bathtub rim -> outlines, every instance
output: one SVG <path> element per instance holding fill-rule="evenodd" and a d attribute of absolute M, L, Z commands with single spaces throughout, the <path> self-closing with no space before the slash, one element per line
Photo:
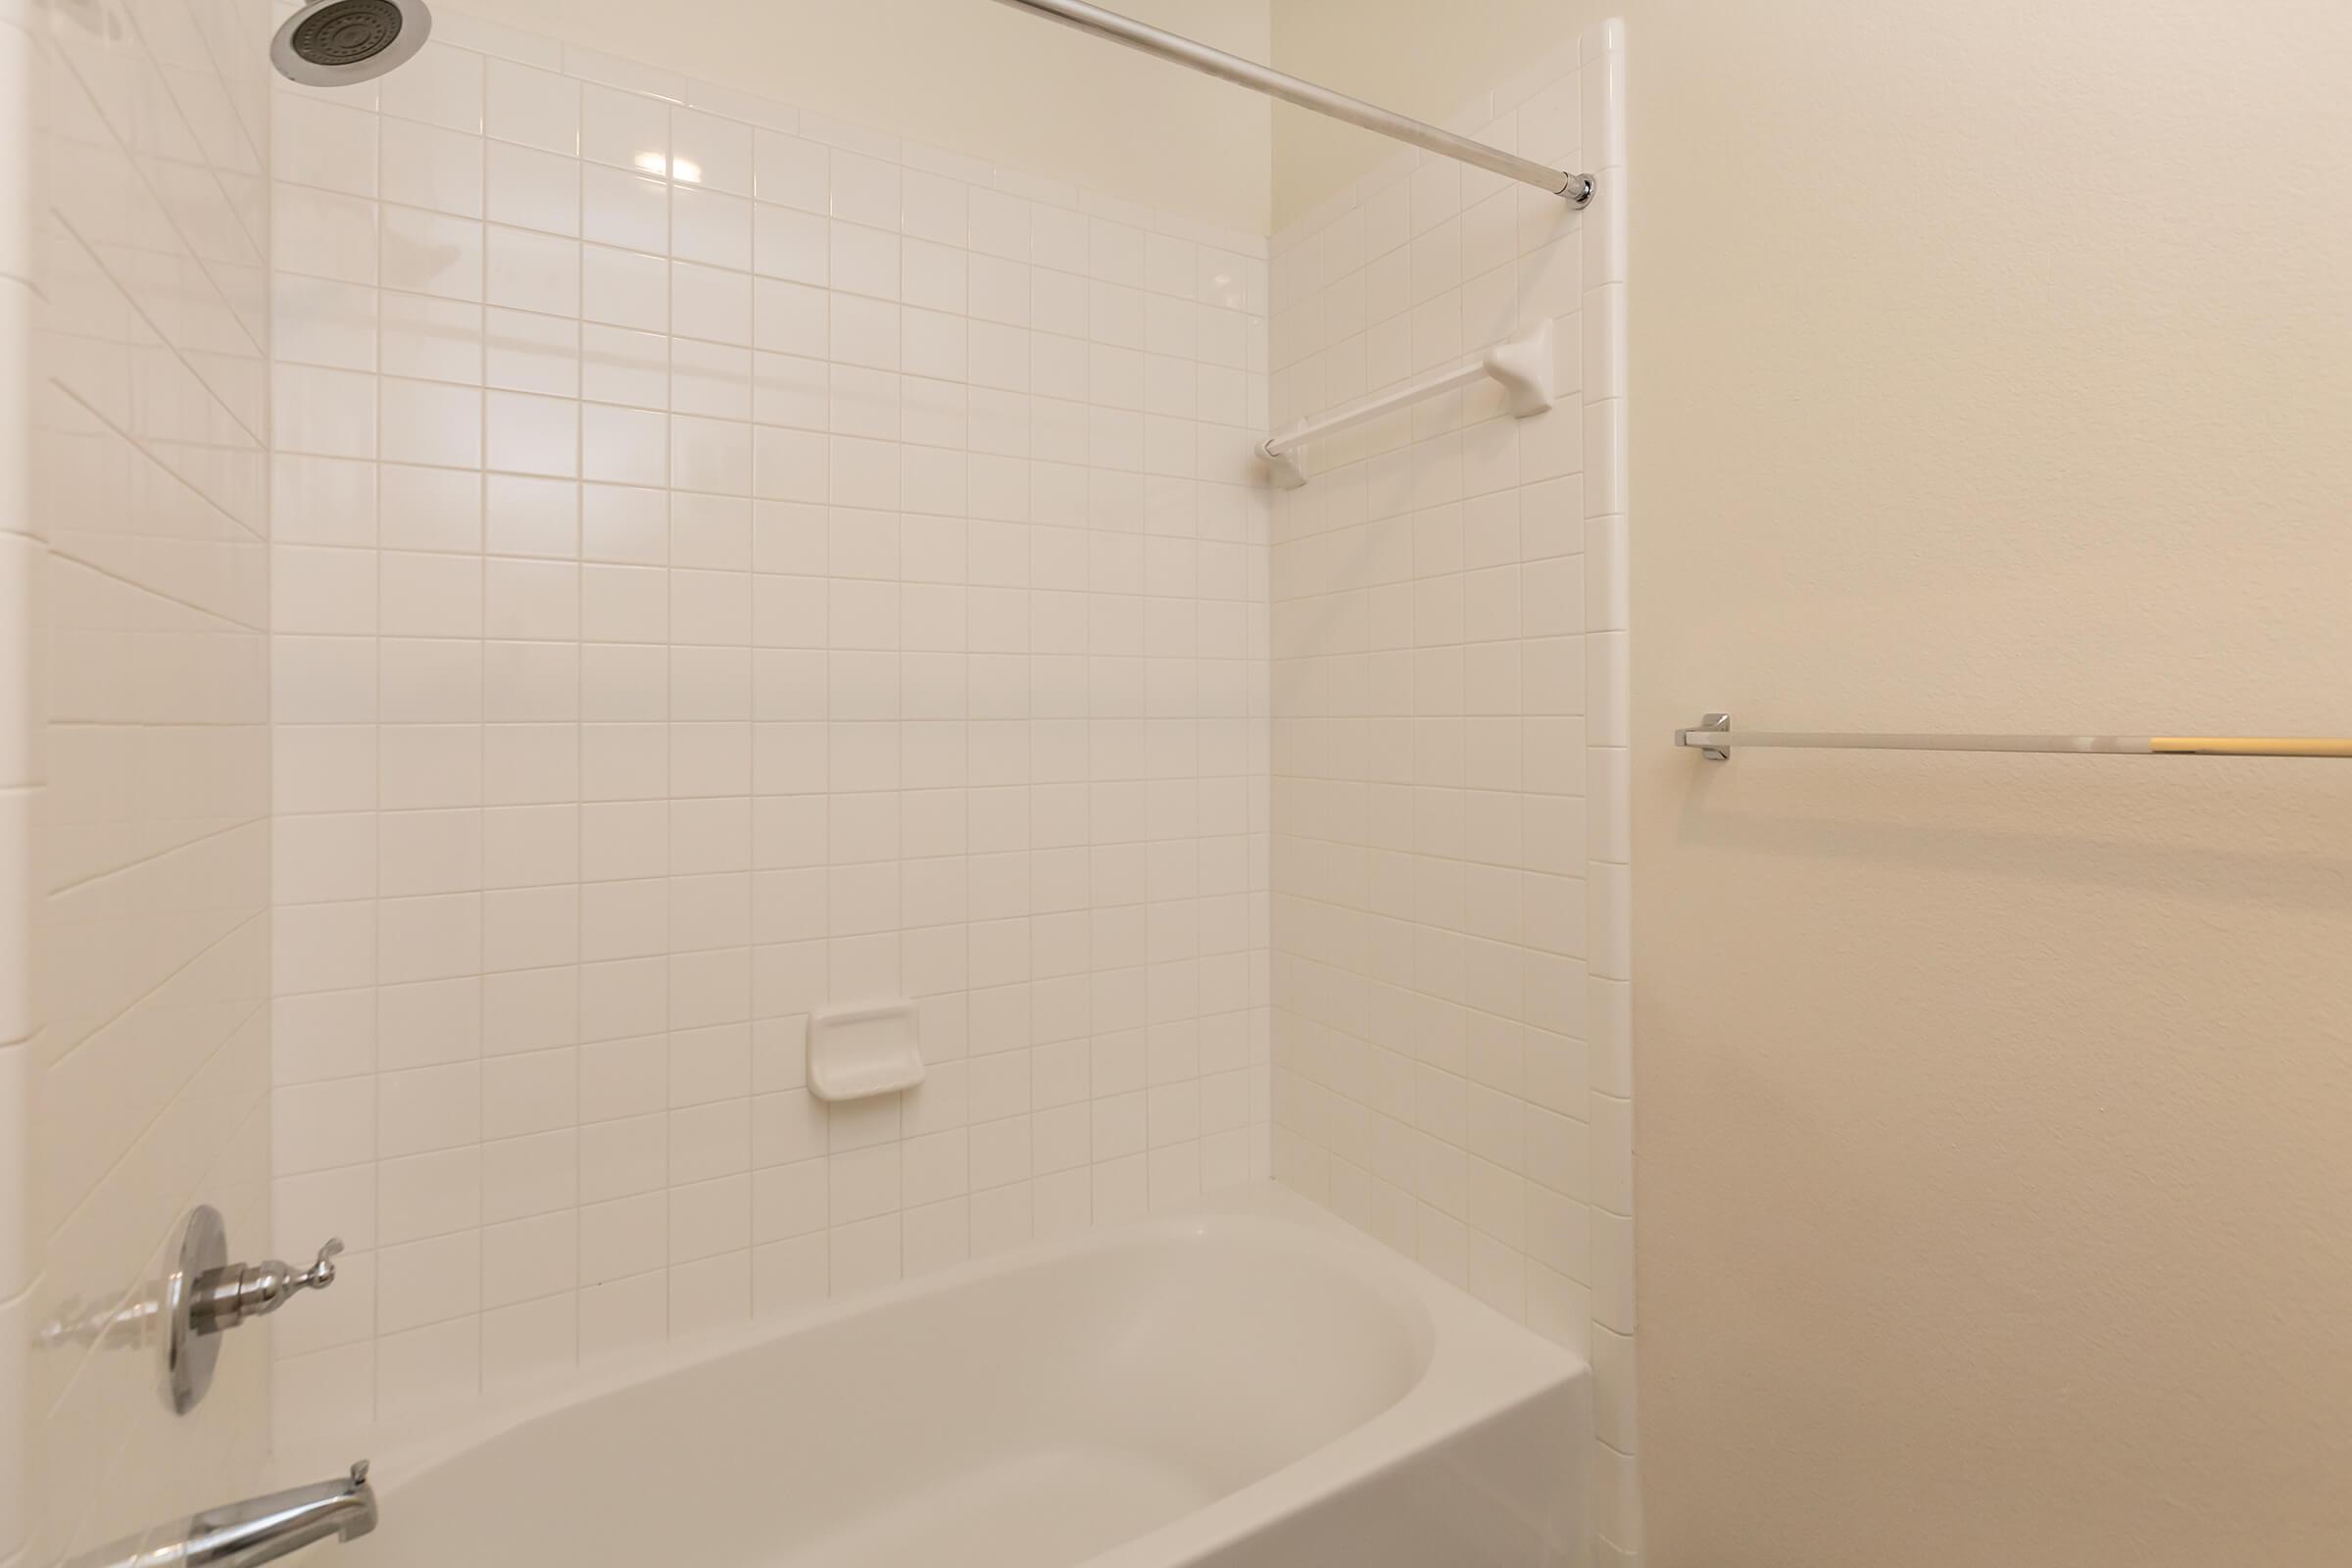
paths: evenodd
<path fill-rule="evenodd" d="M 1592 1374 L 1588 1360 L 1524 1327 L 1288 1188 L 1260 1182 L 1212 1193 L 1136 1220 L 1073 1232 L 869 1291 L 673 1340 L 604 1353 L 466 1402 L 399 1422 L 365 1424 L 312 1436 L 271 1455 L 271 1484 L 286 1484 L 370 1456 L 386 1510 L 466 1454 L 528 1424 L 683 1372 L 870 1313 L 1090 1253 L 1223 1235 L 1295 1238 L 1406 1318 L 1421 1362 L 1413 1381 L 1395 1401 L 1317 1447 L 1200 1507 L 1088 1559 L 1078 1568 L 1139 1568 L 1186 1562 L 1347 1491 L 1514 1408 L 1582 1384 L 1587 1411 Z"/>

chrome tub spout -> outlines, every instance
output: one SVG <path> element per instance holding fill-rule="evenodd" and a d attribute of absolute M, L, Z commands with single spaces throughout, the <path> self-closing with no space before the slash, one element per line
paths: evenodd
<path fill-rule="evenodd" d="M 68 1568 L 256 1568 L 331 1537 L 347 1543 L 375 1529 L 378 1519 L 377 1501 L 368 1479 L 368 1462 L 353 1464 L 348 1477 L 293 1489 L 202 1511 L 179 1522 L 103 1546 L 75 1558 Z"/>

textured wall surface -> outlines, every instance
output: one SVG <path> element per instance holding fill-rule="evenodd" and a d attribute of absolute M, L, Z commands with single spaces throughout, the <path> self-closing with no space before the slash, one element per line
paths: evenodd
<path fill-rule="evenodd" d="M 350 1238 L 348 1284 L 279 1322 L 281 1438 L 367 1417 L 405 1422 L 599 1353 L 866 1289 L 1265 1172 L 1265 506 L 1250 449 L 1265 416 L 1263 243 L 500 28 L 450 19 L 423 55 L 375 88 L 279 92 L 276 287 L 277 1148 L 282 1245 Z M 899 995 L 918 999 L 930 1077 L 915 1093 L 827 1110 L 804 1087 L 806 1015 Z"/>
<path fill-rule="evenodd" d="M 170 1413 L 157 1347 L 96 1348 L 73 1328 L 122 1303 L 159 1277 L 179 1216 L 201 1200 L 224 1210 L 233 1248 L 258 1250 L 269 1242 L 268 280 L 267 9 L 259 4 L 138 0 L 32 8 L 41 123 L 31 529 L 46 545 L 10 542 L 4 575 L 37 563 L 45 738 L 31 877 L 48 894 L 37 920 L 39 1030 L 29 1048 L 34 1116 L 28 1201 L 43 1273 L 8 1325 L 12 1345 L 37 1340 L 27 1393 L 34 1432 L 33 1562 L 131 1532 L 249 1491 L 266 1453 L 268 1341 L 256 1330 L 225 1341 L 214 1394 L 190 1418 Z"/>

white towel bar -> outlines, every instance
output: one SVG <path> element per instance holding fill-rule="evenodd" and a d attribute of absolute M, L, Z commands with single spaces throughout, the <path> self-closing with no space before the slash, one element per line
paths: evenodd
<path fill-rule="evenodd" d="M 1368 421 L 1415 403 L 1491 378 L 1502 385 L 1511 414 L 1525 418 L 1554 406 L 1553 323 L 1547 318 L 1516 336 L 1492 346 L 1479 359 L 1446 370 L 1435 372 L 1297 423 L 1267 439 L 1259 449 L 1270 465 L 1275 482 L 1288 489 L 1302 486 L 1309 477 L 1296 454 L 1305 443 Z"/>

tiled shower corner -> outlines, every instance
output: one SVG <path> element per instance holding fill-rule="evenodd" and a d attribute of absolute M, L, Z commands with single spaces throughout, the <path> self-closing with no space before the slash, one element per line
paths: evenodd
<path fill-rule="evenodd" d="M 1596 1371 L 1595 1546 L 1603 1561 L 1638 1562 L 1631 1172 L 1629 686 L 1624 52 L 1622 24 L 1610 22 L 1448 122 L 1464 134 L 1598 178 L 1587 212 L 1432 154 L 1401 157 L 1274 238 L 1271 357 L 1276 426 L 1438 368 L 1548 318 L 1554 324 L 1560 403 L 1545 414 L 1514 420 L 1490 386 L 1438 399 L 1315 445 L 1304 488 L 1276 494 L 1273 534 L 1273 1151 L 1275 1175 L 1509 1314 L 1589 1357 Z"/>

